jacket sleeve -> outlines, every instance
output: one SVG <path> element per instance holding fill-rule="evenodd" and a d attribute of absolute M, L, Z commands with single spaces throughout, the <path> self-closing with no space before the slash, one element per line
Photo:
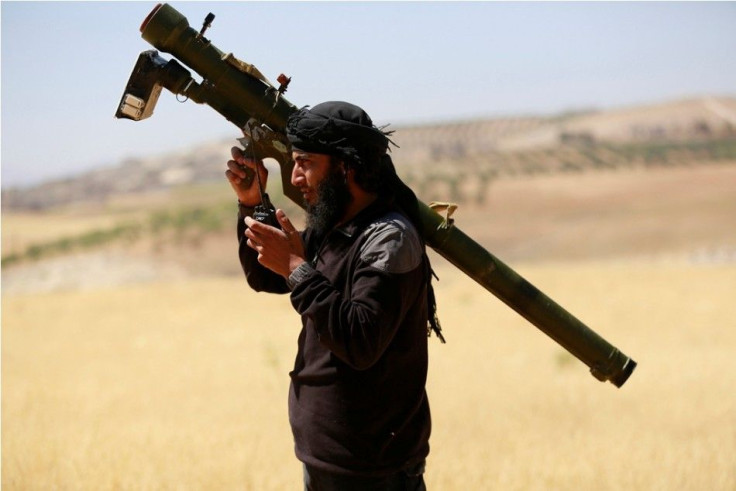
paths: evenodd
<path fill-rule="evenodd" d="M 284 278 L 261 265 L 258 261 L 258 253 L 247 245 L 247 239 L 244 234 L 246 229 L 244 218 L 253 214 L 253 208 L 239 205 L 239 209 L 237 226 L 238 248 L 239 259 L 246 278 L 247 282 L 252 289 L 258 292 L 281 293 L 288 293 L 290 290 Z"/>
<path fill-rule="evenodd" d="M 423 264 L 423 247 L 413 228 L 408 232 L 391 224 L 374 232 L 364 246 L 352 269 L 351 286 L 349 296 L 339 290 L 322 274 L 313 268 L 303 271 L 295 283 L 291 296 L 292 305 L 303 317 L 307 329 L 315 329 L 321 342 L 336 356 L 354 369 L 363 370 L 370 368 L 378 361 L 392 340 L 410 307 L 415 304 L 418 295 L 424 294 L 426 286 Z"/>

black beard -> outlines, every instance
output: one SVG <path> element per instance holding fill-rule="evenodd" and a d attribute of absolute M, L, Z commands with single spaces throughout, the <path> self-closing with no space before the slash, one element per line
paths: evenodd
<path fill-rule="evenodd" d="M 312 205 L 307 205 L 307 226 L 313 229 L 317 236 L 323 236 L 333 228 L 343 216 L 346 209 L 352 198 L 346 182 L 344 174 L 336 169 L 327 175 L 324 180 L 318 185 L 316 202 Z"/>

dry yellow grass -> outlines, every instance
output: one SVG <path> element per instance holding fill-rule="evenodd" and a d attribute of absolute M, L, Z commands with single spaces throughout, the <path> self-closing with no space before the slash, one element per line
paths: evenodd
<path fill-rule="evenodd" d="M 517 267 L 518 271 L 640 364 L 623 389 L 595 381 L 581 364 L 503 304 L 456 271 L 439 265 L 438 304 L 449 344 L 441 345 L 432 338 L 429 390 L 435 424 L 427 476 L 428 487 L 435 490 L 501 489 L 506 490 L 736 490 L 736 302 L 736 268 L 676 265 L 580 263 Z M 2 485 L 5 490 L 54 489 L 160 489 L 284 490 L 301 488 L 301 468 L 293 456 L 286 412 L 287 374 L 294 358 L 298 321 L 286 298 L 252 293 L 240 279 L 202 279 L 97 290 L 2 296 Z"/>

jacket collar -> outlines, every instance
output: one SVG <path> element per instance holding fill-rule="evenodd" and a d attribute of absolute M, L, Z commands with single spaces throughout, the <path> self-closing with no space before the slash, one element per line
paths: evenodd
<path fill-rule="evenodd" d="M 361 231 L 369 224 L 377 218 L 384 215 L 388 212 L 394 209 L 392 201 L 379 197 L 369 205 L 361 210 L 358 214 L 349 221 L 333 230 L 349 238 L 351 238 Z"/>

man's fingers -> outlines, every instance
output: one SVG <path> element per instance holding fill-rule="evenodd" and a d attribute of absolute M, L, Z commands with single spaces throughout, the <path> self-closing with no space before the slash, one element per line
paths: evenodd
<path fill-rule="evenodd" d="M 246 176 L 246 172 L 244 168 L 234 160 L 227 161 L 228 172 L 233 174 L 242 179 Z"/>
<path fill-rule="evenodd" d="M 277 209 L 276 212 L 276 216 L 284 232 L 288 235 L 290 235 L 297 232 L 295 228 L 289 219 L 281 209 Z"/>
<path fill-rule="evenodd" d="M 265 167 L 261 160 L 254 159 L 250 157 L 245 155 L 242 150 L 238 147 L 232 147 L 231 152 L 232 160 L 236 165 L 248 167 L 254 170 L 257 168 L 262 172 L 266 171 Z"/>
<path fill-rule="evenodd" d="M 251 235 L 255 230 L 257 233 L 258 229 L 263 225 L 261 223 L 251 217 L 245 217 L 244 219 L 245 223 L 248 228 L 246 231 L 246 236 L 250 231 Z"/>
<path fill-rule="evenodd" d="M 244 158 L 244 156 L 241 148 L 234 146 L 235 147 L 231 147 L 231 155 L 234 161 L 242 161 Z"/>
<path fill-rule="evenodd" d="M 263 245 L 258 234 L 253 232 L 252 228 L 247 228 L 244 234 L 248 240 L 246 242 L 248 246 L 260 252 L 261 252 Z"/>
<path fill-rule="evenodd" d="M 231 170 L 226 170 L 225 175 L 229 182 L 236 185 L 240 185 L 243 181 L 245 178 L 245 176 Z"/>
<path fill-rule="evenodd" d="M 248 226 L 245 231 L 244 234 L 249 240 L 254 240 L 256 236 L 250 226 Z M 247 217 L 246 219 L 246 226 L 247 224 Z"/>
<path fill-rule="evenodd" d="M 253 238 L 259 238 L 263 239 L 269 236 L 279 235 L 281 232 L 279 229 L 258 221 L 250 217 L 245 217 L 245 223 L 248 228 L 246 230 L 246 235 Z M 250 233 L 252 235 L 247 235 Z"/>

